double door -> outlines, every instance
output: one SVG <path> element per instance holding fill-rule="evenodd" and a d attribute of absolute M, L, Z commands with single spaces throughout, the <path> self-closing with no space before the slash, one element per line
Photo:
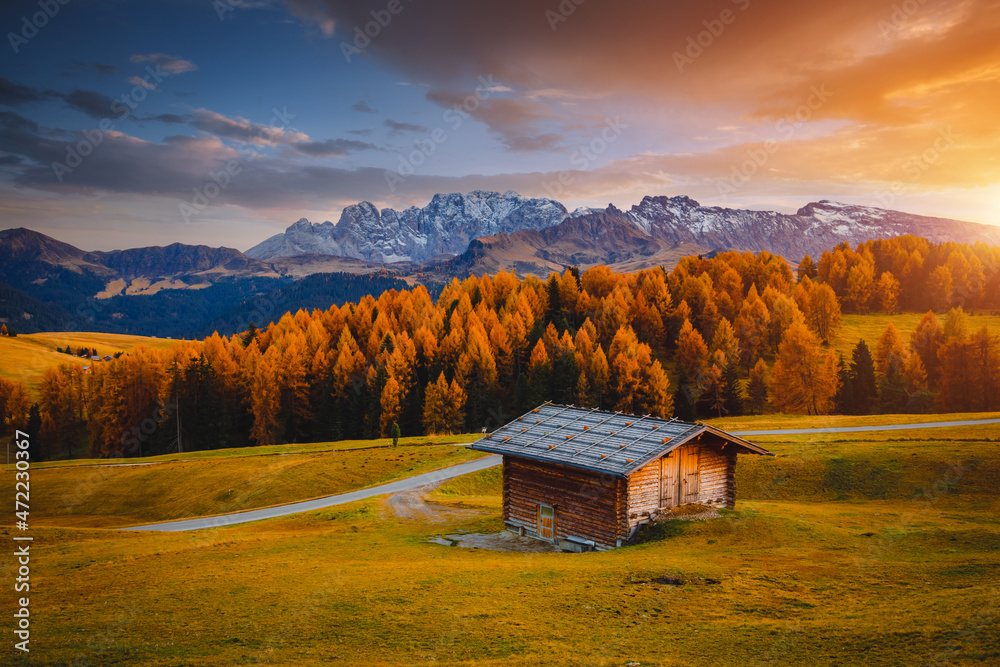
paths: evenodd
<path fill-rule="evenodd" d="M 660 459 L 661 463 L 660 508 L 668 508 L 698 502 L 699 488 L 699 447 L 695 445 L 683 445 Z"/>

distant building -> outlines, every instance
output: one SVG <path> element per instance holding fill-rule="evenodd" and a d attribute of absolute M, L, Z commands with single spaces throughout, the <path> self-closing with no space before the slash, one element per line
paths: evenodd
<path fill-rule="evenodd" d="M 503 519 L 508 528 L 521 534 L 555 542 L 566 550 L 611 549 L 630 540 L 641 525 L 648 522 L 662 510 L 693 503 L 733 509 L 737 500 L 734 479 L 737 453 L 772 455 L 761 447 L 713 427 L 702 424 L 600 411 L 546 403 L 470 445 L 471 449 L 503 455 Z"/>

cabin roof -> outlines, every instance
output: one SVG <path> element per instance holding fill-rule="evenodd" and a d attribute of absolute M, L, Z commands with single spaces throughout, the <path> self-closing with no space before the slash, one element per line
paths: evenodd
<path fill-rule="evenodd" d="M 468 447 L 475 450 L 531 459 L 625 477 L 657 458 L 704 433 L 710 433 L 727 441 L 745 453 L 771 454 L 761 447 L 711 426 L 672 419 L 666 420 L 653 417 L 546 403 L 486 435 Z"/>

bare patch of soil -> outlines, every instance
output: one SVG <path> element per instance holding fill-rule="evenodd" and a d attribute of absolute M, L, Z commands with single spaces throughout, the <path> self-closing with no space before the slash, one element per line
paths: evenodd
<path fill-rule="evenodd" d="M 520 536 L 506 530 L 493 534 L 481 534 L 477 533 L 448 535 L 441 537 L 433 538 L 431 541 L 441 544 L 446 540 L 450 542 L 452 546 L 490 550 L 524 553 L 559 553 L 560 549 L 552 543 L 542 540 Z"/>
<path fill-rule="evenodd" d="M 659 511 L 655 518 L 656 523 L 669 520 L 683 520 L 690 521 L 711 519 L 720 517 L 721 515 L 715 507 L 698 504 L 690 504 Z"/>
<path fill-rule="evenodd" d="M 468 518 L 482 515 L 484 511 L 467 509 L 459 509 L 434 503 L 425 502 L 424 497 L 442 482 L 438 482 L 421 486 L 411 490 L 398 492 L 390 495 L 386 502 L 388 507 L 396 517 L 408 520 L 419 520 L 434 523 L 440 523 Z"/>

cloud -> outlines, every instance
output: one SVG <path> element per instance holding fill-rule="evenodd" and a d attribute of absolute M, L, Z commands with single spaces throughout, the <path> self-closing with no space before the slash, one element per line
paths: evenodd
<path fill-rule="evenodd" d="M 0 105 L 12 107 L 45 100 L 49 98 L 52 94 L 28 86 L 16 83 L 4 77 L 0 77 Z"/>
<path fill-rule="evenodd" d="M 558 133 L 539 131 L 536 127 L 557 118 L 543 104 L 506 98 L 490 98 L 486 95 L 474 96 L 442 90 L 429 90 L 425 96 L 428 100 L 446 109 L 460 109 L 487 125 L 509 150 L 519 152 L 548 150 L 558 145 L 562 139 Z M 475 103 L 469 104 L 471 98 Z"/>
<path fill-rule="evenodd" d="M 120 115 L 112 113 L 112 106 L 116 101 L 101 93 L 94 91 L 77 89 L 68 94 L 63 94 L 59 96 L 66 102 L 68 106 L 89 116 L 96 119 L 102 119 Z"/>
<path fill-rule="evenodd" d="M 366 113 L 377 113 L 377 109 L 371 107 L 366 101 L 362 100 L 354 104 L 353 104 L 351 108 L 356 111 Z"/>
<path fill-rule="evenodd" d="M 135 54 L 131 56 L 129 60 L 134 64 L 139 64 L 150 63 L 159 68 L 168 74 L 176 75 L 198 69 L 196 65 L 190 61 L 176 57 L 161 53 L 150 53 L 148 54 Z"/>
<path fill-rule="evenodd" d="M 153 121 L 162 122 L 168 124 L 182 124 L 190 122 L 190 117 L 187 117 L 176 114 L 167 113 L 165 114 L 159 114 L 154 116 L 136 117 L 136 120 L 143 121 Z"/>
<path fill-rule="evenodd" d="M 189 122 L 190 126 L 205 132 L 246 144 L 270 146 L 285 145 L 309 141 L 308 135 L 293 130 L 255 123 L 241 118 L 231 119 L 221 114 L 202 108 L 194 111 Z"/>
<path fill-rule="evenodd" d="M 407 132 L 424 133 L 428 131 L 427 127 L 421 125 L 403 122 L 398 122 L 388 119 L 383 122 L 385 127 L 389 128 L 391 134 L 395 135 Z"/>
<path fill-rule="evenodd" d="M 931 168 L 919 180 L 919 186 L 980 184 L 997 174 L 997 162 L 988 154 L 1000 141 L 1000 128 L 995 121 L 1000 76 L 1000 0 L 931 0 L 915 3 L 873 3 L 862 0 L 815 4 L 792 0 L 647 3 L 637 7 L 610 3 L 539 3 L 533 0 L 447 2 L 429 0 L 405 5 L 405 15 L 375 38 L 366 53 L 376 62 L 413 80 L 430 83 L 428 99 L 449 109 L 477 77 L 490 75 L 511 93 L 497 94 L 473 113 L 512 151 L 550 150 L 560 145 L 562 135 L 589 123 L 606 108 L 626 109 L 648 138 L 651 152 L 669 153 L 675 143 L 684 143 L 686 151 L 712 158 L 721 143 L 767 138 L 776 123 L 800 113 L 817 88 L 832 92 L 824 103 L 807 109 L 808 120 L 787 143 L 781 136 L 784 173 L 825 172 L 833 179 L 898 178 L 901 167 L 921 146 L 922 137 L 949 126 L 961 137 L 947 156 L 962 168 Z M 303 21 L 355 26 L 370 20 L 367 7 L 347 0 L 286 0 L 292 12 Z M 746 128 L 738 134 L 718 136 L 719 126 Z M 816 154 L 831 158 L 831 165 L 816 165 Z"/>
<path fill-rule="evenodd" d="M 36 133 L 40 130 L 38 124 L 14 112 L 4 111 L 0 113 L 0 124 L 5 128 L 12 130 L 26 132 Z"/>
<path fill-rule="evenodd" d="M 341 157 L 353 152 L 367 150 L 381 150 L 372 143 L 343 139 L 322 141 L 307 141 L 294 144 L 292 148 L 301 153 L 315 157 Z"/>
<path fill-rule="evenodd" d="M 114 65 L 107 64 L 94 61 L 88 62 L 77 61 L 72 62 L 67 70 L 60 72 L 60 76 L 67 77 L 86 75 L 95 75 L 99 77 L 104 77 L 116 75 L 120 70 Z"/>
<path fill-rule="evenodd" d="M 150 90 L 156 89 L 157 85 L 156 83 L 150 82 L 138 76 L 133 76 L 128 79 L 129 83 L 134 85 L 143 87 Z"/>

